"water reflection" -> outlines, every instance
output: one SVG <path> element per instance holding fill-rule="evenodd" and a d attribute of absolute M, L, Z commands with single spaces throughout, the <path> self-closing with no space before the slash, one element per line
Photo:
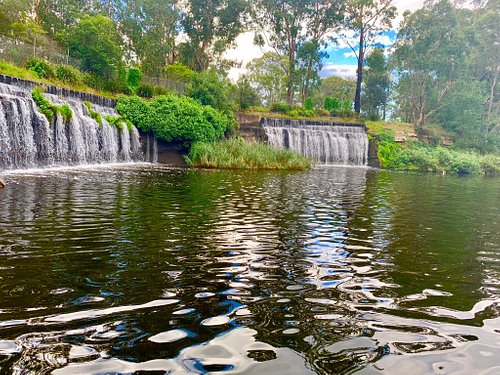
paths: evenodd
<path fill-rule="evenodd" d="M 354 372 L 419 373 L 496 373 L 500 368 L 499 279 L 498 180 L 445 178 L 391 173 L 355 168 L 327 168 L 304 173 L 273 173 L 164 170 L 145 166 L 139 168 L 57 171 L 30 176 L 6 176 L 10 183 L 0 193 L 0 368 L 5 372 L 104 373 L 133 373 L 139 371 L 186 373 L 350 373 Z"/>

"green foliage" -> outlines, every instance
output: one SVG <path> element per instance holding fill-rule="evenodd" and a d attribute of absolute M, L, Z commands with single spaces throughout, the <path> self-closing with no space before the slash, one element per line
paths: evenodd
<path fill-rule="evenodd" d="M 365 73 L 363 95 L 363 111 L 373 122 L 383 117 L 385 120 L 387 104 L 389 97 L 389 93 L 390 79 L 388 67 L 383 49 L 379 48 L 375 48 L 366 58 L 367 67 Z"/>
<path fill-rule="evenodd" d="M 277 102 L 272 104 L 271 109 L 272 112 L 282 113 L 285 114 L 290 112 L 291 108 L 291 106 L 286 103 L 281 102 Z"/>
<path fill-rule="evenodd" d="M 386 133 L 381 133 L 377 136 L 378 146 L 378 157 L 381 163 L 382 167 L 397 170 L 416 170 L 426 172 L 449 172 L 462 175 L 473 174 L 496 174 L 500 173 L 500 157 L 493 155 L 488 155 L 484 156 L 474 152 L 449 149 L 441 146 L 431 146 L 418 142 L 402 145 L 395 143 L 393 135 Z"/>
<path fill-rule="evenodd" d="M 114 22 L 109 18 L 102 15 L 84 15 L 76 26 L 67 30 L 64 39 L 71 55 L 81 61 L 82 69 L 95 74 L 102 78 L 107 79 L 115 78 L 122 66 L 122 53 L 121 48 L 122 40 L 117 32 Z"/>
<path fill-rule="evenodd" d="M 127 80 L 127 84 L 132 87 L 137 87 L 140 85 L 142 78 L 142 73 L 140 69 L 136 67 L 132 67 L 128 69 Z"/>
<path fill-rule="evenodd" d="M 251 85 L 249 80 L 247 76 L 242 76 L 238 81 L 237 87 L 238 93 L 238 100 L 240 109 L 249 109 L 247 108 L 260 105 L 260 100 L 259 96 L 257 92 Z"/>
<path fill-rule="evenodd" d="M 159 96 L 149 101 L 138 97 L 127 97 L 123 96 L 119 98 L 116 108 L 122 117 L 132 123 L 138 128 L 145 132 L 151 131 L 159 138 L 169 142 L 181 142 L 187 145 L 197 142 L 213 142 L 223 137 L 225 133 L 231 129 L 233 119 L 209 106 L 204 106 L 191 98 L 172 95 Z"/>
<path fill-rule="evenodd" d="M 215 70 L 213 69 L 196 74 L 192 79 L 191 87 L 187 95 L 204 105 L 208 105 L 221 111 L 228 112 L 232 109 L 233 106 L 228 97 L 228 82 L 224 79 L 220 78 Z"/>
<path fill-rule="evenodd" d="M 41 88 L 37 86 L 32 91 L 32 98 L 39 110 L 47 119 L 51 124 L 56 117 L 58 113 L 60 114 L 66 124 L 70 122 L 72 118 L 73 113 L 69 105 L 65 104 L 58 106 L 54 105 L 45 97 Z"/>
<path fill-rule="evenodd" d="M 311 160 L 293 151 L 286 149 L 277 149 L 261 143 L 250 143 L 246 142 L 240 138 L 233 138 L 216 143 L 205 143 L 199 142 L 192 145 L 187 160 L 188 164 L 195 167 L 227 169 L 239 169 L 304 170 L 309 168 L 312 164 Z"/>
<path fill-rule="evenodd" d="M 107 115 L 109 116 L 105 116 L 105 120 L 109 123 L 108 124 L 117 128 L 121 131 L 126 126 L 130 132 L 133 130 L 133 124 L 129 121 L 125 119 L 121 116 L 111 116 Z"/>
<path fill-rule="evenodd" d="M 324 103 L 324 109 L 328 111 L 336 111 L 340 109 L 341 107 L 340 101 L 338 98 L 326 97 L 325 96 Z"/>
<path fill-rule="evenodd" d="M 56 65 L 54 72 L 54 77 L 62 82 L 74 85 L 82 83 L 82 76 L 79 70 L 69 65 Z"/>
<path fill-rule="evenodd" d="M 199 72 L 208 69 L 212 61 L 220 59 L 224 51 L 232 44 L 243 29 L 249 3 L 245 0 L 211 0 L 208 2 L 205 0 L 187 0 L 185 9 L 182 15 L 181 24 L 183 31 L 188 38 L 186 42 L 182 44 L 180 50 L 183 62 L 192 69 Z"/>
<path fill-rule="evenodd" d="M 151 98 L 153 97 L 155 93 L 155 89 L 153 86 L 146 84 L 141 84 L 137 89 L 137 95 L 144 98 Z"/>
<path fill-rule="evenodd" d="M 61 115 L 65 123 L 69 123 L 71 120 L 73 116 L 73 113 L 71 109 L 68 104 L 64 104 L 59 107 L 56 107 L 58 111 Z"/>
<path fill-rule="evenodd" d="M 44 79 L 53 78 L 55 75 L 54 66 L 48 62 L 42 59 L 32 58 L 26 64 L 26 68 L 32 72 L 39 78 L 46 78 Z"/>
<path fill-rule="evenodd" d="M 313 100 L 310 98 L 309 98 L 305 100 L 304 105 L 304 109 L 312 111 L 313 109 L 314 111 L 314 107 Z"/>
<path fill-rule="evenodd" d="M 46 99 L 41 88 L 39 87 L 35 87 L 32 92 L 32 99 L 36 104 L 39 110 L 47 119 L 51 123 L 57 115 L 57 110 L 48 99 Z"/>
<path fill-rule="evenodd" d="M 95 120 L 101 127 L 102 125 L 102 118 L 101 114 L 93 110 L 90 102 L 89 101 L 85 101 L 84 104 L 86 107 L 89 113 L 91 118 Z"/>
<path fill-rule="evenodd" d="M 180 83 L 189 84 L 196 73 L 190 69 L 186 66 L 181 64 L 171 64 L 173 65 L 168 65 L 163 68 L 165 75 L 169 80 Z"/>

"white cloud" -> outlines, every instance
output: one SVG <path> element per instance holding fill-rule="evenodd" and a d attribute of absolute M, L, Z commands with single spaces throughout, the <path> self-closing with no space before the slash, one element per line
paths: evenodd
<path fill-rule="evenodd" d="M 355 65 L 340 65 L 330 62 L 326 62 L 323 67 L 320 73 L 320 77 L 328 77 L 333 75 L 344 78 L 355 78 L 356 74 L 357 66 Z"/>
<path fill-rule="evenodd" d="M 357 57 L 355 52 L 351 51 L 352 52 L 347 52 L 343 53 L 344 58 L 355 58 Z"/>

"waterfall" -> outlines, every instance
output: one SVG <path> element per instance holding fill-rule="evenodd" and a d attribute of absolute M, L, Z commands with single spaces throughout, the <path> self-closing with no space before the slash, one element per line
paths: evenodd
<path fill-rule="evenodd" d="M 355 124 L 336 124 L 327 122 L 294 120 L 273 118 L 262 118 L 261 123 L 265 131 L 270 145 L 279 148 L 288 148 L 309 157 L 322 164 L 341 165 L 356 165 L 361 166 L 366 165 L 368 157 L 368 140 L 364 126 Z"/>
<path fill-rule="evenodd" d="M 71 91 L 71 96 L 64 97 L 54 94 L 44 94 L 54 105 L 68 104 L 74 114 L 68 123 L 58 114 L 51 124 L 38 109 L 31 97 L 32 85 L 26 84 L 15 85 L 0 83 L 0 172 L 7 170 L 108 163 L 145 161 L 153 163 L 156 159 L 155 150 L 143 150 L 139 132 L 135 127 L 129 128 L 125 125 L 121 130 L 105 121 L 105 116 L 117 116 L 118 114 L 114 108 L 105 105 L 115 101 L 102 99 L 98 104 L 92 104 L 92 109 L 102 115 L 102 125 L 93 120 L 82 99 L 87 99 L 88 94 L 81 93 L 80 99 L 77 92 Z M 156 147 L 156 139 L 148 137 L 148 143 L 152 143 L 152 148 Z"/>

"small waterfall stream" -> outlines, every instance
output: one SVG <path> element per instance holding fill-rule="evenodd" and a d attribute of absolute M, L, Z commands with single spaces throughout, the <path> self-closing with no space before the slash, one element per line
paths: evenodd
<path fill-rule="evenodd" d="M 369 143 L 364 126 L 352 124 L 335 124 L 326 122 L 295 120 L 272 118 L 262 118 L 261 123 L 266 133 L 270 145 L 279 148 L 288 148 L 307 156 L 322 164 L 363 166 L 367 164 Z"/>
<path fill-rule="evenodd" d="M 41 168 L 45 167 L 111 163 L 148 161 L 155 162 L 156 140 L 152 137 L 147 137 L 148 148 L 143 150 L 138 130 L 134 126 L 130 131 L 126 125 L 121 129 L 111 125 L 105 120 L 106 116 L 118 116 L 116 109 L 92 103 L 92 109 L 102 115 L 102 126 L 91 118 L 87 108 L 82 100 L 72 97 L 62 97 L 52 94 L 45 94 L 46 98 L 56 105 L 68 104 L 73 112 L 72 120 L 66 124 L 59 114 L 52 124 L 39 111 L 31 96 L 32 86 L 17 86 L 0 83 L 0 171 L 19 169 Z M 155 145 L 149 146 L 150 142 Z"/>

